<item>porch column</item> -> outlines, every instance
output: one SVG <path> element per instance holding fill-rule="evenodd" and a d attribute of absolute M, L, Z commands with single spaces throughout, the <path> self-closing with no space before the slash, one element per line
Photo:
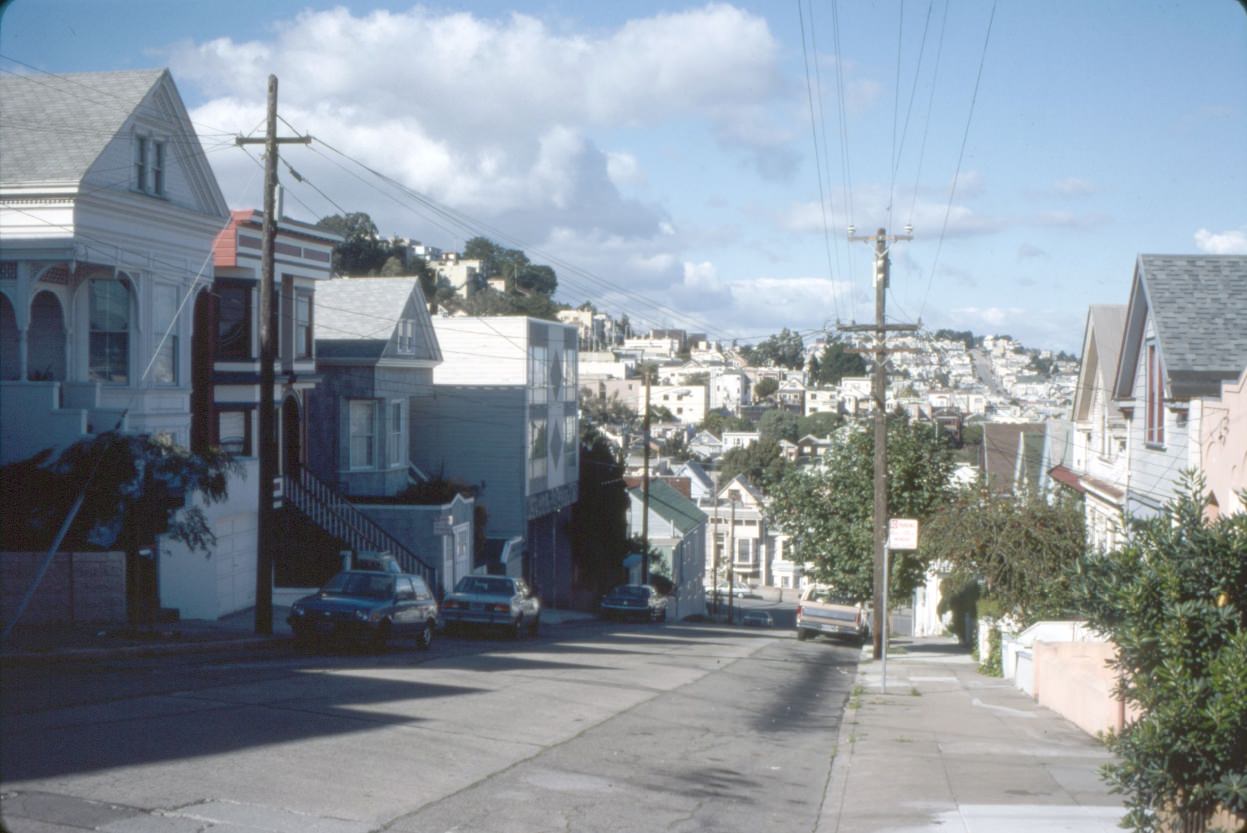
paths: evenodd
<path fill-rule="evenodd" d="M 24 381 L 28 380 L 28 326 L 23 326 L 19 320 L 17 331 L 18 335 L 18 379 Z M 29 320 L 29 315 L 26 315 L 27 321 Z"/>

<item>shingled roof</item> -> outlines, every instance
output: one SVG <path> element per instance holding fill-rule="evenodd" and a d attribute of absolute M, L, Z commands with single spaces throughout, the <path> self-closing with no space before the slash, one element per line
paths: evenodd
<path fill-rule="evenodd" d="M 134 70 L 128 71 L 50 75 L 0 75 L 0 184 L 7 186 L 41 183 L 78 183 L 138 106 L 167 71 L 163 70 Z"/>
<path fill-rule="evenodd" d="M 317 356 L 323 359 L 380 359 L 391 342 L 399 322 L 406 314 L 415 321 L 414 352 L 397 358 L 441 362 L 442 356 L 419 284 L 419 279 L 414 277 L 381 277 L 377 278 L 341 278 L 318 283 L 314 295 Z"/>
<path fill-rule="evenodd" d="M 1114 394 L 1119 399 L 1131 398 L 1146 319 L 1150 311 L 1171 393 L 1176 399 L 1219 394 L 1221 381 L 1236 379 L 1247 365 L 1247 255 L 1140 255 L 1136 264 Z"/>

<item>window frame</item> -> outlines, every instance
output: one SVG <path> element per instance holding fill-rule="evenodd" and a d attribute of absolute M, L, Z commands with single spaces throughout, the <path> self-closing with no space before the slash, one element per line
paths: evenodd
<path fill-rule="evenodd" d="M 386 456 L 387 466 L 391 468 L 406 467 L 407 463 L 404 442 L 407 426 L 405 400 L 395 399 L 387 402 L 387 441 Z"/>
<path fill-rule="evenodd" d="M 148 133 L 137 133 L 134 137 L 134 191 L 151 196 L 162 197 L 166 196 L 167 164 L 167 142 Z"/>
<path fill-rule="evenodd" d="M 256 359 L 252 328 L 254 317 L 254 285 L 248 282 L 234 281 L 218 281 L 215 291 L 216 299 L 216 308 L 215 359 L 226 361 L 252 361 Z M 228 345 L 221 329 L 229 320 L 225 315 L 227 294 L 239 293 L 242 300 L 241 328 L 236 340 L 240 346 L 235 348 L 232 341 Z"/>
<path fill-rule="evenodd" d="M 129 385 L 131 380 L 131 336 L 134 331 L 133 285 L 127 280 L 120 278 L 90 278 L 88 284 L 88 305 L 87 374 L 89 380 L 112 385 Z M 109 311 L 100 310 L 97 318 L 97 301 L 96 288 L 106 285 L 117 288 L 124 297 L 124 327 L 120 329 L 107 329 L 97 328 L 97 321 Z M 114 351 L 120 354 L 118 365 L 121 371 L 119 378 L 113 362 Z M 118 344 L 122 344 L 122 349 L 116 350 Z"/>
<path fill-rule="evenodd" d="M 1146 405 L 1145 444 L 1155 448 L 1163 448 L 1165 444 L 1165 436 L 1164 413 L 1165 409 L 1163 361 L 1156 340 L 1149 340 L 1145 345 L 1146 358 L 1145 365 L 1147 374 L 1145 388 Z"/>
<path fill-rule="evenodd" d="M 377 449 L 378 419 L 378 401 L 374 399 L 351 399 L 347 401 L 348 469 L 352 471 L 376 470 L 378 457 Z M 365 408 L 369 411 L 366 423 L 370 431 L 366 434 L 357 432 L 357 426 L 361 426 L 366 422 L 362 420 L 357 423 L 356 412 Z M 361 462 L 357 458 L 357 440 L 368 440 L 366 459 Z"/>
<path fill-rule="evenodd" d="M 240 408 L 222 408 L 217 411 L 217 418 L 214 428 L 216 435 L 216 445 L 223 450 L 237 457 L 252 457 L 252 429 L 251 410 Z M 243 431 L 240 445 L 236 450 L 226 445 L 221 435 L 221 418 L 227 415 L 236 415 L 241 415 Z"/>
<path fill-rule="evenodd" d="M 314 358 L 314 338 L 313 333 L 314 301 L 312 291 L 296 290 L 294 300 L 294 317 L 295 321 L 294 342 L 295 359 L 301 359 Z M 301 315 L 306 304 L 306 319 Z"/>
<path fill-rule="evenodd" d="M 179 287 L 173 284 L 157 283 L 153 286 L 152 302 L 153 334 L 156 340 L 154 351 L 155 357 L 152 363 L 151 380 L 154 385 L 163 386 L 178 386 L 180 379 L 179 363 L 180 359 L 179 338 L 178 303 Z M 169 321 L 164 319 L 161 296 L 171 292 L 171 304 Z M 162 370 L 167 367 L 168 376 L 161 376 Z"/>

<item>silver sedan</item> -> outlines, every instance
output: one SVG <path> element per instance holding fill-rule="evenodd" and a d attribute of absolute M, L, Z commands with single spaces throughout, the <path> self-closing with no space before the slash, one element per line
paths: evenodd
<path fill-rule="evenodd" d="M 473 575 L 462 578 L 442 603 L 443 620 L 448 630 L 455 630 L 464 627 L 501 628 L 515 639 L 526 632 L 535 636 L 539 626 L 541 607 L 540 601 L 522 579 L 502 576 Z"/>

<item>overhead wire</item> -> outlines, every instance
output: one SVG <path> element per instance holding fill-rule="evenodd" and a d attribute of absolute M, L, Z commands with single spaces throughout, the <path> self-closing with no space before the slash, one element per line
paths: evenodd
<path fill-rule="evenodd" d="M 998 0 L 993 0 L 985 35 L 969 109 L 963 134 L 954 175 L 950 187 L 948 200 L 934 258 L 929 271 L 927 285 L 919 312 L 919 317 L 923 313 L 937 269 L 945 238 L 961 170 L 982 78 L 996 12 Z"/>

